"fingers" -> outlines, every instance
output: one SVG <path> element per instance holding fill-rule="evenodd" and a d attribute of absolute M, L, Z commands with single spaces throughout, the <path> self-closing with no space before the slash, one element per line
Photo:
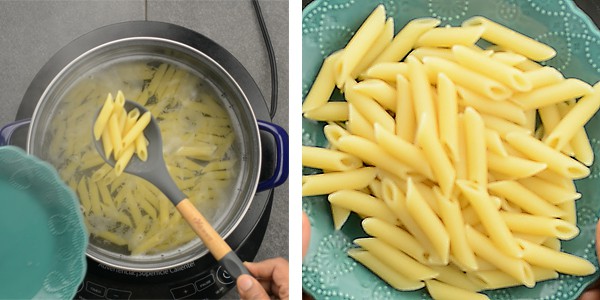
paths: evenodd
<path fill-rule="evenodd" d="M 596 228 L 596 253 L 599 254 L 600 252 L 600 219 L 597 223 Z M 600 255 L 598 255 L 599 259 L 600 261 Z"/>
<path fill-rule="evenodd" d="M 310 238 L 310 232 L 311 228 L 310 227 L 310 223 L 308 217 L 306 213 L 302 212 L 302 257 L 304 257 L 305 256 L 308 249 Z"/>
<path fill-rule="evenodd" d="M 259 282 L 251 276 L 244 274 L 239 276 L 237 280 L 237 288 L 241 299 L 246 300 L 259 300 L 270 299 L 267 293 L 263 288 Z"/>
<path fill-rule="evenodd" d="M 596 290 L 589 290 L 583 293 L 578 299 L 579 300 L 595 300 L 600 299 L 600 290 L 594 289 Z"/>
<path fill-rule="evenodd" d="M 248 262 L 244 263 L 250 272 L 252 274 L 258 279 L 266 290 L 276 295 L 281 299 L 288 299 L 289 295 L 289 265 L 288 261 L 280 257 L 278 258 L 268 259 L 260 262 L 250 263 Z"/>
<path fill-rule="evenodd" d="M 287 278 L 289 270 L 289 265 L 286 259 L 279 257 L 269 259 L 259 262 L 245 262 L 244 264 L 248 269 L 255 277 L 263 279 L 274 279 L 275 276 L 285 274 Z"/>
<path fill-rule="evenodd" d="M 595 300 L 600 299 L 600 281 L 595 281 L 597 282 L 592 283 L 582 295 L 577 299 L 579 300 Z M 600 220 L 599 220 L 596 226 L 596 254 L 600 253 Z M 600 254 L 598 257 L 599 257 L 600 260 Z"/>

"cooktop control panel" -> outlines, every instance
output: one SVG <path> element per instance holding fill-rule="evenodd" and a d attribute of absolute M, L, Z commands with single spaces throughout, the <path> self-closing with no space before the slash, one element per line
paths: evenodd
<path fill-rule="evenodd" d="M 115 278 L 112 280 L 105 278 L 96 278 L 88 275 L 80 287 L 74 299 L 133 299 L 150 298 L 173 299 L 215 299 L 221 297 L 235 286 L 235 279 L 231 276 L 222 267 L 218 266 L 214 269 L 201 273 L 188 272 L 172 269 L 156 272 L 125 272 L 127 276 L 138 277 L 148 279 L 152 281 L 163 281 L 159 279 L 164 276 L 169 277 L 167 281 L 150 284 L 147 282 L 137 285 L 134 279 L 126 283 Z M 175 272 L 178 277 L 186 278 L 178 281 L 173 281 L 171 272 Z"/>

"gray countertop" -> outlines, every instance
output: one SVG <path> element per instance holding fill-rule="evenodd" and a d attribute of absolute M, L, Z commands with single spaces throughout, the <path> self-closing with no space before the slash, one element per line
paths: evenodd
<path fill-rule="evenodd" d="M 151 0 L 108 0 L 86 1 L 75 0 L 65 1 L 54 0 L 41 1 L 2 0 L 0 4 L 0 64 L 4 68 L 0 74 L 0 127 L 14 120 L 21 100 L 32 79 L 49 58 L 61 48 L 79 36 L 102 26 L 123 21 L 138 20 L 164 21 L 190 28 L 212 39 L 233 54 L 249 72 L 260 88 L 265 98 L 270 99 L 270 78 L 268 57 L 251 2 L 247 0 L 179 0 L 175 1 Z M 260 4 L 276 55 L 279 74 L 279 105 L 273 122 L 288 130 L 288 5 L 288 0 L 261 0 Z M 266 235 L 255 260 L 279 256 L 288 258 L 288 182 L 275 189 L 272 211 Z M 227 298 L 239 298 L 234 291 L 227 294 Z"/>

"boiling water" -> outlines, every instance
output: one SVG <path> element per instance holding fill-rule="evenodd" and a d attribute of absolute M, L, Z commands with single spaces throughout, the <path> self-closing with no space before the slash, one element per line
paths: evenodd
<path fill-rule="evenodd" d="M 92 243 L 106 249 L 126 255 L 158 255 L 175 249 L 197 238 L 167 198 L 153 186 L 144 180 L 128 174 L 116 177 L 113 170 L 100 157 L 92 143 L 92 128 L 95 116 L 109 93 L 115 94 L 121 89 L 127 99 L 139 102 L 148 108 L 159 123 L 163 138 L 163 154 L 169 170 L 176 183 L 213 225 L 219 222 L 218 217 L 230 208 L 233 191 L 239 180 L 238 176 L 240 166 L 235 144 L 235 132 L 229 115 L 224 108 L 223 93 L 208 80 L 189 68 L 156 58 L 138 57 L 118 60 L 93 68 L 65 90 L 59 105 L 54 109 L 45 142 L 47 146 L 45 159 L 56 166 L 62 178 L 78 195 Z"/>

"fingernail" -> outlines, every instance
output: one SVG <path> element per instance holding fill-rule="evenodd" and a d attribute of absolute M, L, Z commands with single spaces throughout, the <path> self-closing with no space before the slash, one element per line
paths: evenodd
<path fill-rule="evenodd" d="M 249 291 L 251 288 L 253 284 L 252 280 L 248 277 L 250 276 L 242 276 L 239 278 L 239 282 L 238 284 L 239 288 L 243 291 Z"/>

